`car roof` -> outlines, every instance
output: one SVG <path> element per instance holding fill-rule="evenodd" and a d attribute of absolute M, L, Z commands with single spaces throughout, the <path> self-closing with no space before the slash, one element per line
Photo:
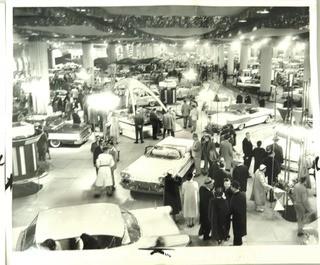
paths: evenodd
<path fill-rule="evenodd" d="M 121 211 L 118 205 L 107 203 L 94 203 L 92 204 L 87 204 L 54 208 L 40 212 L 38 216 L 36 228 L 35 239 L 37 243 L 40 243 L 47 239 L 52 239 L 57 240 L 77 237 L 84 233 L 91 235 L 110 235 L 118 237 L 123 237 L 125 224 L 121 214 Z"/>

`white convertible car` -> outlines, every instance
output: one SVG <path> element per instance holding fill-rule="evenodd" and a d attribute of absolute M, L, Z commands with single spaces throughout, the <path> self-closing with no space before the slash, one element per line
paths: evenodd
<path fill-rule="evenodd" d="M 175 138 L 170 136 L 161 141 L 157 145 L 146 147 L 144 154 L 120 173 L 122 178 L 121 183 L 123 187 L 132 191 L 147 193 L 159 194 L 163 193 L 163 178 L 170 169 L 174 176 L 184 177 L 194 163 L 191 157 L 190 152 L 193 142 L 193 140 L 189 139 Z"/>
<path fill-rule="evenodd" d="M 179 230 L 170 215 L 171 207 L 167 206 L 152 208 L 141 209 L 129 211 L 121 209 L 118 205 L 107 203 L 95 203 L 81 205 L 61 207 L 51 209 L 40 212 L 28 227 L 24 229 L 14 228 L 13 235 L 14 250 L 18 251 L 33 250 L 42 250 L 40 244 L 48 239 L 52 239 L 60 246 L 60 250 L 79 250 L 83 251 L 87 248 L 86 243 L 78 239 L 84 233 L 91 236 L 98 244 L 98 249 L 109 249 L 119 247 L 123 248 L 130 247 L 139 248 L 154 247 L 158 237 L 162 238 L 166 246 L 174 247 L 179 246 L 186 246 L 190 240 L 188 235 L 180 234 Z M 79 244 L 73 244 L 76 240 Z"/>
<path fill-rule="evenodd" d="M 250 104 L 233 104 L 229 106 L 228 111 L 224 112 L 218 113 L 211 115 L 211 122 L 221 127 L 227 124 L 232 124 L 235 129 L 241 130 L 246 127 L 269 122 L 273 118 L 274 114 L 274 110 L 260 107 L 256 107 Z"/>

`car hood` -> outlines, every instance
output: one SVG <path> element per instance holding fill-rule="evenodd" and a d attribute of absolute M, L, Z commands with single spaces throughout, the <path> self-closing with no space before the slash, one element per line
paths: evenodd
<path fill-rule="evenodd" d="M 163 177 L 168 170 L 172 170 L 174 176 L 178 172 L 188 159 L 189 158 L 173 159 L 162 159 L 150 157 L 143 155 L 123 171 L 130 174 L 130 180 L 135 181 L 140 181 L 152 183 L 159 183 L 159 177 Z"/>
<path fill-rule="evenodd" d="M 217 125 L 223 126 L 227 124 L 227 123 L 231 123 L 240 119 L 244 116 L 242 115 L 237 115 L 230 113 L 220 113 L 216 114 L 213 114 L 211 117 L 211 119 L 214 124 L 219 124 Z"/>
<path fill-rule="evenodd" d="M 136 218 L 140 227 L 141 233 L 141 237 L 138 242 L 140 247 L 147 247 L 154 246 L 157 239 L 161 236 L 165 242 L 165 246 L 181 246 L 189 244 L 189 236 L 181 234 L 177 226 L 170 215 L 171 210 L 172 210 L 170 206 L 162 206 L 160 207 L 150 208 L 134 210 L 130 211 L 132 212 Z"/>

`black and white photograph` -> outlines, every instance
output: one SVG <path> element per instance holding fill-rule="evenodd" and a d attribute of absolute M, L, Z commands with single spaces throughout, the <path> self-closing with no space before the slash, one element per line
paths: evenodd
<path fill-rule="evenodd" d="M 59 260 L 61 264 L 100 264 L 104 261 L 114 263 L 108 257 L 127 256 L 127 265 L 138 261 L 141 254 L 147 262 L 172 263 L 177 253 L 189 263 L 202 262 L 207 252 L 239 253 L 252 247 L 260 247 L 272 257 L 272 250 L 280 247 L 316 247 L 319 243 L 318 233 L 317 174 L 320 169 L 319 152 L 319 103 L 316 40 L 316 1 L 304 1 L 299 5 L 293 5 L 288 1 L 257 1 L 257 6 L 238 1 L 224 6 L 222 1 L 202 2 L 198 5 L 173 2 L 165 5 L 128 3 L 124 5 L 115 3 L 65 2 L 61 5 L 28 1 L 7 7 L 7 31 L 12 34 L 7 40 L 10 51 L 6 56 L 8 65 L 7 114 L 10 127 L 10 150 L 6 154 L 6 180 L 12 197 L 11 228 L 6 239 L 6 250 L 13 264 L 54 264 L 55 255 L 66 254 L 67 258 Z M 202 251 L 198 261 L 195 256 L 196 250 Z M 130 252 L 136 257 L 130 262 Z M 193 256 L 188 262 L 188 253 Z"/>

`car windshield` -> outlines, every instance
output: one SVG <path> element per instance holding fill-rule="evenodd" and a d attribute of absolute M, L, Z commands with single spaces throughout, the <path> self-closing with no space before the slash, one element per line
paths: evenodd
<path fill-rule="evenodd" d="M 123 238 L 122 243 L 124 245 L 133 243 L 137 241 L 138 241 L 141 236 L 141 233 L 139 225 L 137 221 L 137 220 L 133 214 L 126 210 L 122 209 L 122 216 L 124 220 L 125 224 L 125 234 Z"/>
<path fill-rule="evenodd" d="M 178 149 L 171 147 L 156 146 L 150 151 L 149 156 L 158 158 L 171 159 L 179 159 L 182 157 L 181 153 Z"/>

